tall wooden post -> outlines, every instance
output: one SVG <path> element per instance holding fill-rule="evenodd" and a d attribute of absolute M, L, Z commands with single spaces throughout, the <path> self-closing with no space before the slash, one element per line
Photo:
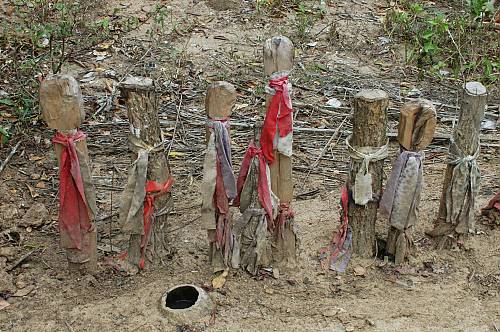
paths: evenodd
<path fill-rule="evenodd" d="M 280 230 L 276 232 L 273 259 L 277 265 L 287 265 L 295 262 L 297 254 L 298 240 L 296 235 L 293 217 L 293 213 L 290 206 L 293 196 L 292 157 L 291 159 L 293 132 L 283 138 L 279 133 L 280 129 L 279 127 L 274 141 L 279 141 L 274 151 L 274 161 L 269 163 L 271 180 L 272 191 L 276 194 L 280 201 L 280 211 L 275 224 Z M 274 90 L 271 82 L 274 80 L 286 79 L 286 85 L 288 85 L 288 75 L 293 68 L 294 50 L 293 44 L 287 37 L 281 36 L 268 39 L 264 44 L 263 49 L 264 70 L 266 75 L 270 81 L 266 97 L 266 118 L 264 125 L 265 127 L 269 114 L 270 108 L 274 95 Z M 283 116 L 283 105 L 280 105 L 280 109 L 278 115 L 278 119 Z M 294 115 L 290 114 L 290 126 Z M 289 98 L 284 92 L 283 99 Z M 264 144 L 261 137 L 261 145 Z"/>
<path fill-rule="evenodd" d="M 463 237 L 475 227 L 474 211 L 475 207 L 475 197 L 479 188 L 480 174 L 476 161 L 480 151 L 480 144 L 479 137 L 481 125 L 487 100 L 487 90 L 480 82 L 467 82 L 463 88 L 462 94 L 459 120 L 453 132 L 450 144 L 448 163 L 444 179 L 439 211 L 434 230 L 427 234 L 438 239 L 438 248 L 448 248 L 463 241 Z"/>
<path fill-rule="evenodd" d="M 387 117 L 388 97 L 387 93 L 381 90 L 362 90 L 355 96 L 354 101 L 353 132 L 349 144 L 349 151 L 351 158 L 350 170 L 347 185 L 351 197 L 348 205 L 348 217 L 352 230 L 352 240 L 353 252 L 362 257 L 370 257 L 374 255 L 375 245 L 375 224 L 382 185 L 383 175 L 383 160 L 388 153 L 383 151 L 387 143 L 386 129 L 387 125 Z M 365 159 L 360 155 L 371 155 L 371 161 Z M 356 202 L 351 198 L 357 196 L 361 198 Z"/>
<path fill-rule="evenodd" d="M 233 251 L 231 247 L 234 237 L 232 231 L 232 218 L 229 209 L 229 203 L 236 195 L 236 184 L 230 158 L 230 137 L 229 118 L 236 99 L 236 90 L 232 84 L 225 82 L 215 82 L 208 88 L 205 101 L 205 106 L 208 120 L 206 129 L 207 151 L 205 158 L 203 183 L 201 188 L 203 201 L 202 206 L 202 216 L 204 227 L 207 231 L 209 243 L 209 256 L 214 272 L 225 270 L 230 265 Z M 229 151 L 222 151 L 225 139 L 229 147 Z M 222 164 L 225 157 L 229 159 L 225 170 Z M 224 137 L 224 132 L 227 132 L 227 137 Z M 229 171 L 227 166 L 232 167 Z"/>
<path fill-rule="evenodd" d="M 411 253 L 414 247 L 413 238 L 413 230 L 418 220 L 418 211 L 420 200 L 420 195 L 423 179 L 423 164 L 424 154 L 422 150 L 428 146 L 433 138 L 436 125 L 436 111 L 432 103 L 426 100 L 406 102 L 401 109 L 398 131 L 398 139 L 401 151 L 394 165 L 386 185 L 380 205 L 381 213 L 386 215 L 389 219 L 390 228 L 388 234 L 386 250 L 389 254 L 394 255 L 396 265 L 400 265 Z"/>
<path fill-rule="evenodd" d="M 69 75 L 51 75 L 42 81 L 40 88 L 40 107 L 43 118 L 50 128 L 58 130 L 53 143 L 59 163 L 60 179 L 60 200 L 59 225 L 61 240 L 61 247 L 65 247 L 70 270 L 86 272 L 95 272 L 97 268 L 97 254 L 96 250 L 97 234 L 94 218 L 96 213 L 95 190 L 92 183 L 91 170 L 85 135 L 78 129 L 85 117 L 82 95 L 77 81 Z"/>
<path fill-rule="evenodd" d="M 120 219 L 123 232 L 130 235 L 127 253 L 127 261 L 134 267 L 144 268 L 146 262 L 155 263 L 162 262 L 170 252 L 165 231 L 167 222 L 168 211 L 171 207 L 171 199 L 170 188 L 172 184 L 172 179 L 164 148 L 158 116 L 158 109 L 157 98 L 152 80 L 148 78 L 134 77 L 129 77 L 121 83 L 120 89 L 126 105 L 130 126 L 129 140 L 133 163 L 129 169 L 128 182 L 122 196 L 122 205 L 120 211 Z"/>

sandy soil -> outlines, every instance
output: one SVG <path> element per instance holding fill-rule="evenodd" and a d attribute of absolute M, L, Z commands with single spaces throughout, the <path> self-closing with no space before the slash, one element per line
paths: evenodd
<path fill-rule="evenodd" d="M 430 229 L 437 212 L 445 166 L 446 145 L 438 141 L 429 148 L 425 162 L 425 183 L 422 196 L 420 221 L 416 229 L 417 253 L 405 266 L 398 268 L 377 259 L 353 259 L 346 273 L 337 275 L 322 270 L 318 261 L 318 250 L 329 242 L 337 226 L 340 189 L 344 181 L 348 158 L 341 144 L 331 147 L 319 167 L 309 176 L 297 169 L 295 173 L 295 195 L 318 189 L 313 196 L 300 196 L 293 204 L 300 230 L 301 252 L 295 270 L 283 271 L 279 278 L 254 278 L 242 271 L 231 271 L 227 282 L 221 290 L 209 293 L 217 303 L 215 318 L 189 326 L 173 326 L 158 310 L 160 297 L 165 290 L 181 282 L 208 286 L 212 277 L 207 256 L 207 243 L 199 221 L 201 160 L 203 152 L 203 128 L 180 123 L 170 160 L 176 181 L 173 194 L 175 207 L 169 218 L 173 258 L 164 266 L 149 269 L 133 277 L 121 276 L 102 262 L 109 253 L 110 235 L 114 248 L 122 248 L 124 239 L 117 233 L 116 216 L 99 222 L 100 269 L 95 276 L 72 275 L 67 272 L 64 254 L 58 245 L 57 224 L 57 169 L 49 138 L 53 135 L 41 126 L 34 128 L 32 137 L 26 139 L 2 176 L 0 187 L 0 247 L 3 251 L 0 263 L 10 264 L 27 252 L 36 249 L 27 260 L 4 276 L 20 290 L 32 290 L 23 296 L 9 298 L 10 307 L 0 310 L 0 331 L 277 331 L 498 331 L 500 324 L 500 231 L 478 217 L 478 231 L 461 250 L 436 251 L 424 231 Z M 215 12 L 202 1 L 165 1 L 172 12 L 167 25 L 176 30 L 165 37 L 165 45 L 181 51 L 178 57 L 140 43 L 148 28 L 148 24 L 115 43 L 104 62 L 95 62 L 86 55 L 86 69 L 71 63 L 65 70 L 79 77 L 92 70 L 100 73 L 112 68 L 119 76 L 127 73 L 152 76 L 162 85 L 160 115 L 168 122 L 164 134 L 172 136 L 178 109 L 203 112 L 203 92 L 208 80 L 224 79 L 235 83 L 239 94 L 237 115 L 247 119 L 261 110 L 262 96 L 255 87 L 263 82 L 260 45 L 268 37 L 280 33 L 290 36 L 297 47 L 297 66 L 304 70 L 322 65 L 331 71 L 307 79 L 297 74 L 294 98 L 298 105 L 324 103 L 330 96 L 321 93 L 326 75 L 336 76 L 328 83 L 353 87 L 380 87 L 391 93 L 391 107 L 398 107 L 398 96 L 417 87 L 426 98 L 456 105 L 456 86 L 419 80 L 401 70 L 402 61 L 396 46 L 386 53 L 378 38 L 384 35 L 381 20 L 388 5 L 382 1 L 340 1 L 327 8 L 327 14 L 316 22 L 305 38 L 298 38 L 289 13 L 281 17 L 270 18 L 253 10 L 250 3 L 244 2 L 225 12 Z M 129 161 L 126 139 L 127 126 L 112 124 L 113 119 L 126 119 L 126 111 L 117 103 L 114 108 L 89 118 L 83 129 L 88 133 L 101 217 L 116 212 Z M 500 188 L 498 144 L 492 143 L 481 150 L 482 187 L 477 200 L 477 211 Z M 88 115 L 96 113 L 99 98 L 107 95 L 118 80 L 98 75 L 95 80 L 82 82 Z M 44 203 L 50 216 L 38 227 L 19 226 L 19 220 L 35 202 Z M 123 5 L 125 14 L 145 15 L 157 3 L 149 1 L 141 2 L 109 2 L 108 9 Z M 300 146 L 308 137 L 298 135 L 295 145 L 299 166 L 313 163 L 317 155 Z M 240 162 L 248 133 L 245 129 L 235 128 L 233 132 L 236 164 Z M 331 121 L 320 114 L 304 113 L 299 120 L 312 124 Z M 377 221 L 377 235 L 383 239 L 387 231 L 387 220 Z M 441 134 L 450 132 L 450 123 L 443 114 L 438 130 Z M 334 95 L 348 105 L 350 92 L 334 90 Z M 390 157 L 386 164 L 387 175 L 397 147 L 392 143 Z M 355 276 L 352 268 L 361 266 L 367 270 L 364 276 Z M 317 146 L 322 148 L 331 134 L 324 134 Z M 498 130 L 482 133 L 498 140 Z M 181 93 L 186 98 L 180 105 L 175 92 Z M 389 127 L 393 131 L 397 122 L 392 116 Z M 450 110 L 444 107 L 437 110 L 444 114 Z M 493 95 L 490 105 L 499 103 Z M 2 160 L 9 152 L 4 149 L 1 154 Z"/>

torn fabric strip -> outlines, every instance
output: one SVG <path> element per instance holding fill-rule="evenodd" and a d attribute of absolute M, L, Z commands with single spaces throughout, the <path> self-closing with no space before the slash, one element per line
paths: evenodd
<path fill-rule="evenodd" d="M 351 158 L 358 161 L 361 161 L 361 166 L 358 171 L 354 180 L 354 185 L 352 189 L 355 203 L 359 205 L 365 205 L 373 199 L 372 184 L 372 176 L 369 172 L 369 168 L 370 162 L 376 162 L 385 159 L 388 155 L 388 148 L 389 140 L 384 146 L 378 147 L 352 147 L 350 144 L 351 135 L 346 138 L 346 145 L 348 149 L 348 153 Z"/>
<path fill-rule="evenodd" d="M 253 140 L 250 143 L 243 159 L 241 168 L 237 182 L 237 197 L 234 203 L 235 206 L 239 206 L 243 187 L 250 170 L 250 165 L 253 158 L 257 157 L 259 162 L 258 194 L 258 198 L 261 205 L 265 210 L 268 221 L 268 225 L 272 227 L 274 217 L 272 193 L 270 187 L 268 174 L 268 168 L 262 149 L 258 148 Z"/>
<path fill-rule="evenodd" d="M 274 150 L 276 150 L 284 155 L 288 156 L 292 156 L 292 124 L 293 120 L 292 111 L 293 113 L 290 95 L 290 87 L 288 79 L 288 73 L 285 72 L 281 73 L 277 73 L 272 76 L 266 89 L 267 92 L 273 95 L 269 104 L 264 122 L 260 139 L 260 142 L 265 158 L 270 165 L 274 162 Z"/>
<path fill-rule="evenodd" d="M 391 226 L 401 231 L 416 224 L 418 216 L 418 208 L 423 177 L 423 164 L 424 152 L 401 151 L 393 167 L 379 205 L 380 212 L 384 215 L 389 218 Z"/>
<path fill-rule="evenodd" d="M 79 154 L 75 144 L 77 142 L 85 139 L 86 135 L 81 131 L 77 130 L 74 134 L 66 135 L 58 131 L 51 141 L 55 144 L 59 144 L 63 147 L 61 155 L 59 176 L 60 180 L 59 198 L 60 202 L 59 221 L 59 226 L 61 237 L 61 247 L 68 249 L 75 249 L 87 251 L 89 247 L 85 234 L 93 231 L 93 226 L 88 212 L 95 213 L 96 209 L 95 204 L 95 200 L 87 200 L 85 185 L 88 190 L 93 187 L 91 182 L 89 169 L 84 170 L 80 167 Z"/>
<path fill-rule="evenodd" d="M 460 149 L 455 142 L 451 138 L 448 159 L 448 164 L 453 166 L 452 177 L 446 190 L 446 196 L 445 200 L 446 206 L 446 222 L 455 226 L 456 233 L 464 234 L 468 232 L 472 232 L 474 227 L 474 206 L 477 193 L 479 189 L 480 177 L 480 172 L 476 160 L 480 150 L 479 139 L 476 151 L 473 155 L 466 155 Z"/>
<path fill-rule="evenodd" d="M 155 218 L 155 210 L 154 203 L 156 198 L 169 192 L 173 181 L 171 176 L 165 182 L 160 184 L 151 180 L 147 181 L 147 173 L 150 153 L 158 152 L 163 150 L 163 142 L 154 147 L 148 145 L 140 139 L 132 135 L 129 138 L 131 149 L 137 153 L 137 158 L 129 168 L 127 183 L 122 194 L 122 205 L 120 209 L 120 221 L 121 229 L 125 234 L 141 236 L 141 257 L 139 263 L 139 268 L 144 268 L 145 262 L 145 253 L 149 240 L 151 231 Z"/>
<path fill-rule="evenodd" d="M 344 272 L 349 262 L 352 255 L 352 233 L 350 225 L 348 223 L 348 206 L 349 196 L 347 188 L 343 186 L 341 196 L 341 223 L 334 235 L 329 246 L 320 250 L 320 258 L 321 264 L 325 269 L 327 268 L 339 272 Z"/>
<path fill-rule="evenodd" d="M 206 151 L 203 172 L 202 199 L 202 220 L 205 228 L 209 231 L 215 231 L 215 237 L 211 240 L 215 247 L 221 255 L 225 265 L 229 265 L 232 260 L 234 244 L 234 235 L 232 229 L 232 224 L 229 212 L 229 203 L 237 196 L 236 181 L 232 168 L 230 142 L 229 133 L 227 129 L 228 123 L 227 119 L 211 120 L 206 122 L 210 132 Z"/>

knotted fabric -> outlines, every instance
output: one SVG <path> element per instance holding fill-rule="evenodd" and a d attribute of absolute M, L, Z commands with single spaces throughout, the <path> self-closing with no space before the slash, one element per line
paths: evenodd
<path fill-rule="evenodd" d="M 359 205 L 365 205 L 372 200 L 373 195 L 372 190 L 372 176 L 369 172 L 369 168 L 370 162 L 384 160 L 388 155 L 388 148 L 389 140 L 383 147 L 352 147 L 350 144 L 351 135 L 346 138 L 346 143 L 349 156 L 354 160 L 361 161 L 361 166 L 356 175 L 353 190 L 354 198 L 354 202 Z"/>
<path fill-rule="evenodd" d="M 455 231 L 462 234 L 472 231 L 474 224 L 474 210 L 475 198 L 479 189 L 480 175 L 480 171 L 477 164 L 476 159 L 480 151 L 480 144 L 478 139 L 477 147 L 474 155 L 466 155 L 457 145 L 451 137 L 448 159 L 448 164 L 453 166 L 452 177 L 446 190 L 446 222 L 456 226 Z"/>
<path fill-rule="evenodd" d="M 341 223 L 334 235 L 329 246 L 320 250 L 320 260 L 323 268 L 328 269 L 326 268 L 339 272 L 344 272 L 348 264 L 352 254 L 352 232 L 348 222 L 348 206 L 349 196 L 347 188 L 343 186 L 341 196 Z"/>
<path fill-rule="evenodd" d="M 258 195 L 259 201 L 266 213 L 268 220 L 268 227 L 272 227 L 273 213 L 273 207 L 270 188 L 269 187 L 267 173 L 267 165 L 262 149 L 258 148 L 253 140 L 252 140 L 249 145 L 242 162 L 241 168 L 237 182 L 237 197 L 234 202 L 235 207 L 240 205 L 241 194 L 250 169 L 250 165 L 253 158 L 257 157 L 259 161 Z"/>
<path fill-rule="evenodd" d="M 145 265 L 145 255 L 147 246 L 149 242 L 152 227 L 154 224 L 156 216 L 155 207 L 155 199 L 170 192 L 171 187 L 173 183 L 173 178 L 169 176 L 168 180 L 161 184 L 154 181 L 150 180 L 146 182 L 146 193 L 144 201 L 144 209 L 143 213 L 144 227 L 144 235 L 141 240 L 141 258 L 139 264 L 139 268 L 143 269 Z"/>
<path fill-rule="evenodd" d="M 87 136 L 81 131 L 77 130 L 74 134 L 65 135 L 58 130 L 52 140 L 53 144 L 60 144 L 63 148 L 60 160 L 60 181 L 59 198 L 60 202 L 59 221 L 59 227 L 61 235 L 61 246 L 67 249 L 76 249 L 84 251 L 88 248 L 89 243 L 85 240 L 84 234 L 93 231 L 93 226 L 90 220 L 89 209 L 95 214 L 95 201 L 87 203 L 85 189 L 85 185 L 92 186 L 89 178 L 90 174 L 82 177 L 82 172 L 77 149 L 75 143 L 84 140 Z"/>
<path fill-rule="evenodd" d="M 284 73 L 279 73 L 271 77 L 267 90 L 273 94 L 267 110 L 260 139 L 260 143 L 265 157 L 268 163 L 272 164 L 274 160 L 274 149 L 278 147 L 278 151 L 285 155 L 291 156 L 292 130 L 292 107 L 289 88 L 288 78 L 288 74 Z M 280 145 L 280 141 L 286 139 L 286 143 Z"/>
<path fill-rule="evenodd" d="M 423 176 L 423 163 L 424 153 L 404 150 L 399 155 L 393 167 L 379 205 L 380 212 L 390 219 L 390 225 L 401 231 L 416 224 Z"/>
<path fill-rule="evenodd" d="M 204 226 L 207 230 L 215 230 L 215 244 L 217 249 L 221 251 L 225 263 L 228 264 L 231 259 L 231 254 L 234 243 L 234 237 L 229 212 L 229 203 L 237 196 L 236 181 L 232 168 L 230 141 L 229 133 L 227 127 L 229 124 L 227 119 L 213 119 L 206 122 L 210 133 L 206 151 L 203 170 L 202 199 L 202 219 Z"/>
<path fill-rule="evenodd" d="M 155 219 L 155 209 L 154 204 L 157 197 L 164 195 L 169 192 L 174 180 L 170 177 L 163 183 L 158 183 L 147 179 L 147 173 L 150 153 L 163 151 L 164 141 L 155 146 L 150 146 L 134 135 L 130 135 L 129 140 L 131 149 L 137 153 L 137 157 L 130 167 L 128 173 L 127 183 L 122 194 L 122 205 L 120 209 L 120 219 L 121 229 L 124 233 L 132 235 L 141 235 L 141 257 L 139 263 L 139 268 L 144 268 L 145 262 L 145 253 Z"/>
<path fill-rule="evenodd" d="M 274 225 L 271 226 L 275 229 L 274 230 L 276 235 L 279 236 L 283 237 L 283 232 L 286 224 L 289 220 L 293 220 L 294 216 L 294 213 L 289 203 L 281 203 L 279 207 L 280 209 L 278 216 L 275 221 Z"/>

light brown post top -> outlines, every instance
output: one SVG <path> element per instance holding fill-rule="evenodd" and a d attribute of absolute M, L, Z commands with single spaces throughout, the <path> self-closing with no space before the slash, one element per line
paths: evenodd
<path fill-rule="evenodd" d="M 212 119 L 230 117 L 232 109 L 236 100 L 236 91 L 235 87 L 231 84 L 227 82 L 222 81 L 218 81 L 213 83 L 208 87 L 206 96 L 205 101 L 205 105 L 207 116 Z"/>
<path fill-rule="evenodd" d="M 277 36 L 266 40 L 263 47 L 264 69 L 266 75 L 269 76 L 276 72 L 284 71 L 288 71 L 292 70 L 293 66 L 294 52 L 294 46 L 290 39 L 286 37 L 282 36 Z"/>
<path fill-rule="evenodd" d="M 407 102 L 402 107 L 400 113 L 400 117 L 398 129 L 398 142 L 407 150 L 413 150 L 420 151 L 427 147 L 433 140 L 437 120 L 435 107 L 430 101 L 423 99 L 419 99 L 419 100 Z"/>
<path fill-rule="evenodd" d="M 472 96 L 479 96 L 487 94 L 487 91 L 485 87 L 479 82 L 478 82 L 472 81 L 474 82 L 470 82 L 466 83 L 464 89 L 466 93 Z"/>
<path fill-rule="evenodd" d="M 39 94 L 40 107 L 43 120 L 47 123 L 50 128 L 64 131 L 74 129 L 79 127 L 85 118 L 85 114 L 83 106 L 83 100 L 80 88 L 78 83 L 72 76 L 64 74 L 58 74 L 56 75 L 50 75 L 41 82 Z"/>
<path fill-rule="evenodd" d="M 385 100 L 389 97 L 387 93 L 385 91 L 377 89 L 365 89 L 367 90 L 362 90 L 355 95 L 355 98 L 364 100 L 368 102 L 373 101 Z"/>

